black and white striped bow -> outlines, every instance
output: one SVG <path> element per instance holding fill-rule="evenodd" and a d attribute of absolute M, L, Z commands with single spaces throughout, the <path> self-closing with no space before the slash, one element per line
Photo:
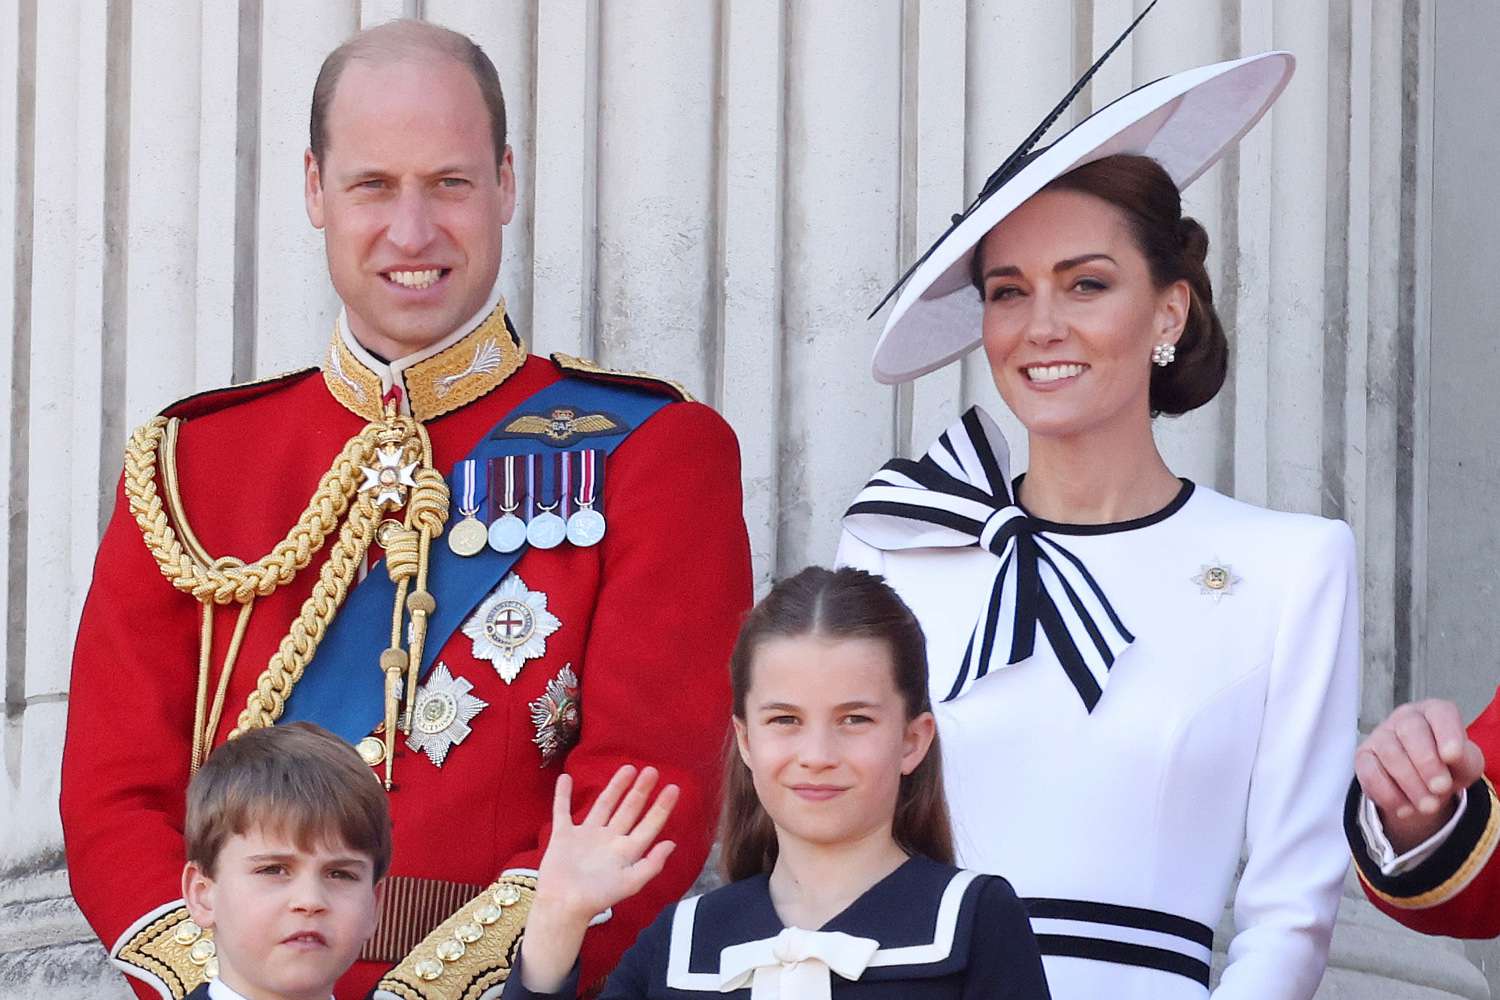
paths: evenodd
<path fill-rule="evenodd" d="M 1000 558 L 987 604 L 972 633 L 958 674 L 943 701 L 955 700 L 991 671 L 996 653 L 1008 643 L 1009 653 L 1002 666 L 1018 663 L 1032 656 L 1039 627 L 1089 712 L 1097 705 L 1114 661 L 1134 640 L 1081 560 L 1049 536 L 1011 497 L 1008 472 L 1008 447 L 998 427 L 985 412 L 974 406 L 944 432 L 921 460 L 893 459 L 879 470 L 845 513 L 843 525 L 857 538 L 881 550 L 978 545 Z"/>

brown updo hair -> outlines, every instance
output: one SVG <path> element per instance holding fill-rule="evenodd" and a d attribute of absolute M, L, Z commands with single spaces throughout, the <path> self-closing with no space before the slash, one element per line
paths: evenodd
<path fill-rule="evenodd" d="M 1160 290 L 1182 279 L 1190 290 L 1189 310 L 1173 364 L 1150 367 L 1149 405 L 1153 414 L 1180 415 L 1208 403 L 1218 392 L 1226 379 L 1229 350 L 1227 338 L 1214 306 L 1211 282 L 1204 263 L 1210 242 L 1204 227 L 1195 219 L 1182 216 L 1180 191 L 1158 162 L 1147 156 L 1118 154 L 1087 163 L 1051 181 L 1041 190 L 1078 192 L 1099 198 L 1123 212 L 1136 246 L 1145 257 L 1154 286 Z M 973 266 L 976 277 L 981 271 L 978 252 Z"/>
<path fill-rule="evenodd" d="M 733 715 L 742 722 L 746 717 L 746 697 L 751 684 L 754 655 L 771 639 L 813 636 L 838 639 L 865 638 L 883 641 L 891 654 L 894 684 L 903 701 L 907 722 L 930 709 L 925 637 L 913 612 L 881 577 L 855 568 L 829 569 L 811 566 L 777 584 L 750 612 L 740 632 L 730 660 Z M 720 863 L 725 877 L 732 881 L 771 871 L 779 854 L 774 824 L 758 800 L 751 774 L 731 733 L 725 752 L 722 814 L 719 827 Z M 923 761 L 909 774 L 901 777 L 892 829 L 894 841 L 909 854 L 920 854 L 951 866 L 954 860 L 951 824 L 944 794 L 940 746 L 936 734 Z"/>

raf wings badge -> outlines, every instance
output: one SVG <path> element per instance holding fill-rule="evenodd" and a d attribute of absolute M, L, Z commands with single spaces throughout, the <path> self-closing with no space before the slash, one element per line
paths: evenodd
<path fill-rule="evenodd" d="M 533 741 L 540 751 L 543 767 L 551 763 L 576 742 L 580 726 L 579 681 L 568 664 L 547 685 L 543 694 L 529 704 L 531 719 L 536 730 Z"/>
<path fill-rule="evenodd" d="M 471 731 L 468 723 L 489 704 L 469 694 L 473 686 L 466 678 L 454 678 L 445 664 L 438 660 L 416 695 L 413 729 L 406 742 L 411 750 L 425 752 L 434 765 L 441 767 L 450 749 L 465 739 Z"/>
<path fill-rule="evenodd" d="M 518 575 L 512 572 L 479 606 L 462 628 L 463 633 L 473 640 L 473 654 L 477 658 L 491 661 L 500 677 L 508 684 L 513 681 L 526 661 L 545 655 L 545 640 L 561 626 L 560 620 L 547 610 L 547 597 L 544 593 L 530 591 Z"/>
<path fill-rule="evenodd" d="M 513 439 L 517 438 L 537 440 L 554 447 L 563 447 L 581 438 L 620 433 L 628 429 L 619 419 L 603 413 L 581 413 L 573 406 L 556 406 L 543 413 L 524 414 L 513 419 L 493 435 L 496 439 Z"/>

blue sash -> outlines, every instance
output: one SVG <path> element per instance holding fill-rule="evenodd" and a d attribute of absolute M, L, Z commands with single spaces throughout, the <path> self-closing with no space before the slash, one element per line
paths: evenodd
<path fill-rule="evenodd" d="M 372 567 L 363 581 L 352 588 L 286 704 L 281 723 L 311 720 L 353 744 L 369 734 L 384 718 L 383 683 L 378 659 L 388 644 L 395 591 L 382 559 Z M 475 500 L 483 511 L 488 485 L 484 471 L 488 459 L 510 455 L 590 450 L 610 453 L 636 428 L 670 401 L 664 396 L 627 386 L 566 377 L 527 398 L 490 430 L 466 457 L 479 463 Z M 450 636 L 515 565 L 527 549 L 503 554 L 488 547 L 475 556 L 463 557 L 453 553 L 444 539 L 436 539 L 430 550 L 428 585 L 437 605 L 430 619 L 420 674 L 424 678 Z M 581 436 L 557 448 L 538 436 L 506 433 L 504 428 L 523 415 L 548 413 L 552 408 L 567 406 L 581 414 L 606 413 L 620 427 L 617 431 Z M 457 479 L 458 462 L 447 476 L 454 498 L 462 495 Z"/>

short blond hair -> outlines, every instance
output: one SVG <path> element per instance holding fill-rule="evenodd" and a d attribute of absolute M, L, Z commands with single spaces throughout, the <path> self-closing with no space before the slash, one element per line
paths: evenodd
<path fill-rule="evenodd" d="M 377 882 L 388 871 L 391 853 L 391 825 L 384 789 L 351 745 L 312 723 L 300 722 L 249 731 L 215 749 L 191 781 L 187 793 L 185 836 L 187 859 L 211 878 L 224 843 L 232 836 L 259 829 L 289 836 L 303 851 L 340 839 L 347 848 L 369 856 Z"/>

